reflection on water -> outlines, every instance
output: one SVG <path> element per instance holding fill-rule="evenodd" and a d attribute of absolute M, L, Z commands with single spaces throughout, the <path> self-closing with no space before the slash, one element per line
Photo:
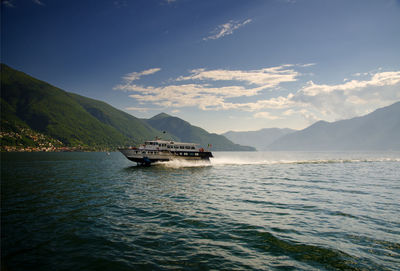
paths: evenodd
<path fill-rule="evenodd" d="M 199 269 L 230 270 L 234 269 L 247 270 L 398 270 L 400 255 L 400 220 L 397 215 L 400 208 L 400 153 L 344 152 L 274 152 L 230 153 L 216 152 L 210 163 L 193 163 L 182 161 L 160 163 L 150 167 L 139 167 L 118 153 L 22 153 L 1 155 L 2 243 L 2 265 L 11 270 L 98 269 L 128 270 Z"/>

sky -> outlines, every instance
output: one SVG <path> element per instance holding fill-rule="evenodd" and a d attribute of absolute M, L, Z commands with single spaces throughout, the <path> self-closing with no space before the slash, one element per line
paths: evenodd
<path fill-rule="evenodd" d="M 275 127 L 282 128 L 303 129 L 319 120 L 336 121 L 366 114 L 400 100 L 400 0 L 153 0 L 88 0 L 84 1 L 50 0 L 1 0 L 1 62 L 62 89 L 105 102 L 136 117 L 149 118 L 162 112 L 179 117 L 210 132 L 221 133 L 228 131 L 249 131 Z"/>

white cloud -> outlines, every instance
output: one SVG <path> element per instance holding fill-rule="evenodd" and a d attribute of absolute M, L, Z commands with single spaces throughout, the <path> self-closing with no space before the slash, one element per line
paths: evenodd
<path fill-rule="evenodd" d="M 160 68 L 154 68 L 140 72 L 134 72 L 126 74 L 123 78 L 126 81 L 130 83 L 136 80 L 138 80 L 144 75 L 150 75 L 155 73 L 161 70 Z"/>
<path fill-rule="evenodd" d="M 364 89 L 368 87 L 372 87 L 390 85 L 394 85 L 400 82 L 400 71 L 396 72 L 385 72 L 377 73 L 369 80 L 362 80 L 364 81 L 356 80 L 352 80 L 342 84 L 332 85 L 316 84 L 311 81 L 308 82 L 306 86 L 301 89 L 304 94 L 310 96 L 314 96 L 318 95 L 322 93 L 329 93 L 335 91 L 341 91 L 345 92 L 357 90 Z"/>
<path fill-rule="evenodd" d="M 128 6 L 127 1 L 128 0 L 115 0 L 113 3 L 115 7 L 119 8 L 123 8 Z"/>
<path fill-rule="evenodd" d="M 305 64 L 300 64 L 297 66 L 304 67 L 308 67 L 316 65 L 316 63 L 307 63 Z"/>
<path fill-rule="evenodd" d="M 226 102 L 224 106 L 225 109 L 233 109 L 252 112 L 260 110 L 271 109 L 283 109 L 291 107 L 289 106 L 294 106 L 297 104 L 291 100 L 294 94 L 290 94 L 286 97 L 281 96 L 274 98 L 267 99 L 261 100 L 263 99 L 256 101 L 258 102 L 240 103 L 232 103 Z"/>
<path fill-rule="evenodd" d="M 293 117 L 300 116 L 304 119 L 305 119 L 308 124 L 311 124 L 315 122 L 319 119 L 311 108 L 305 109 L 301 109 L 295 108 L 297 109 L 289 109 L 283 112 L 282 115 L 284 117 Z"/>
<path fill-rule="evenodd" d="M 45 4 L 40 0 L 33 0 L 34 3 L 38 5 L 45 6 Z"/>
<path fill-rule="evenodd" d="M 160 87 L 146 87 L 135 85 L 120 85 L 115 88 L 117 89 L 137 92 L 129 96 L 143 103 L 148 102 L 167 107 L 188 107 L 195 106 L 204 110 L 213 109 L 224 109 L 225 99 L 230 98 L 256 95 L 262 88 L 247 89 L 240 86 L 234 86 L 220 87 L 218 88 L 200 84 L 188 84 L 184 85 L 172 85 Z"/>
<path fill-rule="evenodd" d="M 15 1 L 11 0 L 5 0 L 1 2 L 1 3 L 7 7 L 13 8 L 16 6 L 12 3 Z"/>
<path fill-rule="evenodd" d="M 271 119 L 300 117 L 310 123 L 320 119 L 331 121 L 352 117 L 368 113 L 379 107 L 385 106 L 400 100 L 400 71 L 384 71 L 376 72 L 360 80 L 352 80 L 335 84 L 321 84 L 311 81 L 288 94 L 282 95 L 281 84 L 298 81 L 299 77 L 305 75 L 297 71 L 305 65 L 283 65 L 272 67 L 255 70 L 228 70 L 218 69 L 214 70 L 198 69 L 190 71 L 190 75 L 183 75 L 172 81 L 174 83 L 158 86 L 143 86 L 136 83 L 142 76 L 156 73 L 161 69 L 155 68 L 140 72 L 133 72 L 123 77 L 125 84 L 117 85 L 114 89 L 132 92 L 129 96 L 145 106 L 149 104 L 176 109 L 184 107 L 196 107 L 202 110 L 235 110 L 253 112 L 253 117 Z M 264 98 L 268 90 L 268 96 L 276 96 L 269 98 Z M 272 108 L 275 114 L 269 113 Z"/>
<path fill-rule="evenodd" d="M 5 0 L 1 1 L 1 4 L 6 5 L 4 6 L 12 8 L 16 7 L 14 3 L 16 1 L 12 0 Z M 32 2 L 38 5 L 45 6 L 45 4 L 40 0 L 32 0 Z"/>
<path fill-rule="evenodd" d="M 391 71 L 389 72 L 380 72 L 370 75 L 370 77 L 364 80 L 353 80 L 340 84 L 334 84 L 330 85 L 324 84 L 316 84 L 311 81 L 294 94 L 291 100 L 304 109 L 311 108 L 317 111 L 321 118 L 331 121 L 341 119 L 348 118 L 368 113 L 378 108 L 400 100 L 400 71 Z"/>
<path fill-rule="evenodd" d="M 252 21 L 251 19 L 247 19 L 242 22 L 232 20 L 224 24 L 218 26 L 215 30 L 211 32 L 213 34 L 204 38 L 202 40 L 218 39 L 223 37 L 229 35 L 233 34 L 234 31 L 243 26 L 251 22 Z"/>
<path fill-rule="evenodd" d="M 144 75 L 152 74 L 159 71 L 159 67 L 140 72 L 133 72 L 128 74 L 123 77 L 125 84 L 121 84 L 114 87 L 114 89 L 119 90 L 135 92 L 129 96 L 135 99 L 141 103 L 151 103 L 168 107 L 188 107 L 195 106 L 203 110 L 221 110 L 236 109 L 248 111 L 252 111 L 264 108 L 278 108 L 282 106 L 282 98 L 280 97 L 266 101 L 261 100 L 253 103 L 247 103 L 243 104 L 228 102 L 227 100 L 232 98 L 247 97 L 251 97 L 262 94 L 264 90 L 278 87 L 283 83 L 296 81 L 300 73 L 294 70 L 292 65 L 284 65 L 276 67 L 266 68 L 258 70 L 243 71 L 239 70 L 208 70 L 202 69 L 192 70 L 190 76 L 181 76 L 176 79 L 176 84 L 172 84 L 164 86 L 142 86 L 133 82 L 138 80 Z M 224 86 L 216 86 L 214 81 L 219 81 L 225 84 Z M 179 84 L 184 81 L 190 81 L 192 82 Z M 250 85 L 247 88 L 243 83 Z M 199 84 L 193 81 L 201 81 Z"/>
<path fill-rule="evenodd" d="M 283 65 L 278 67 L 265 68 L 257 70 L 244 71 L 240 70 L 214 70 L 196 69 L 191 71 L 192 75 L 188 76 L 182 76 L 177 79 L 177 81 L 194 80 L 201 80 L 224 81 L 241 81 L 245 82 L 249 84 L 253 84 L 261 86 L 268 88 L 275 87 L 281 83 L 286 82 L 292 82 L 297 80 L 297 77 L 301 74 L 293 69 L 287 69 L 294 65 Z"/>
<path fill-rule="evenodd" d="M 259 112 L 252 115 L 256 118 L 262 118 L 272 120 L 280 119 L 282 117 L 272 115 L 268 112 Z"/>

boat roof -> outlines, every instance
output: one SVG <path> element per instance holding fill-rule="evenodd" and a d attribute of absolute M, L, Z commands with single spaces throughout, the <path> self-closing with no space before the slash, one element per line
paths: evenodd
<path fill-rule="evenodd" d="M 176 141 L 157 140 L 148 140 L 150 141 L 145 141 L 145 144 L 147 144 L 151 142 L 154 143 L 162 144 L 177 145 L 189 145 L 191 146 L 200 145 L 196 143 L 175 142 Z"/>

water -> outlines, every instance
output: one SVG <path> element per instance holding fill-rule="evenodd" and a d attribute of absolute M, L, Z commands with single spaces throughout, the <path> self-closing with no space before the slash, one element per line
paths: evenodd
<path fill-rule="evenodd" d="M 7 153 L 1 154 L 1 250 L 2 270 L 266 270 L 400 270 L 400 152 L 372 153 L 258 152 L 254 153 L 216 153 L 210 164 L 205 163 L 169 162 L 150 167 L 137 167 L 119 153 Z"/>

